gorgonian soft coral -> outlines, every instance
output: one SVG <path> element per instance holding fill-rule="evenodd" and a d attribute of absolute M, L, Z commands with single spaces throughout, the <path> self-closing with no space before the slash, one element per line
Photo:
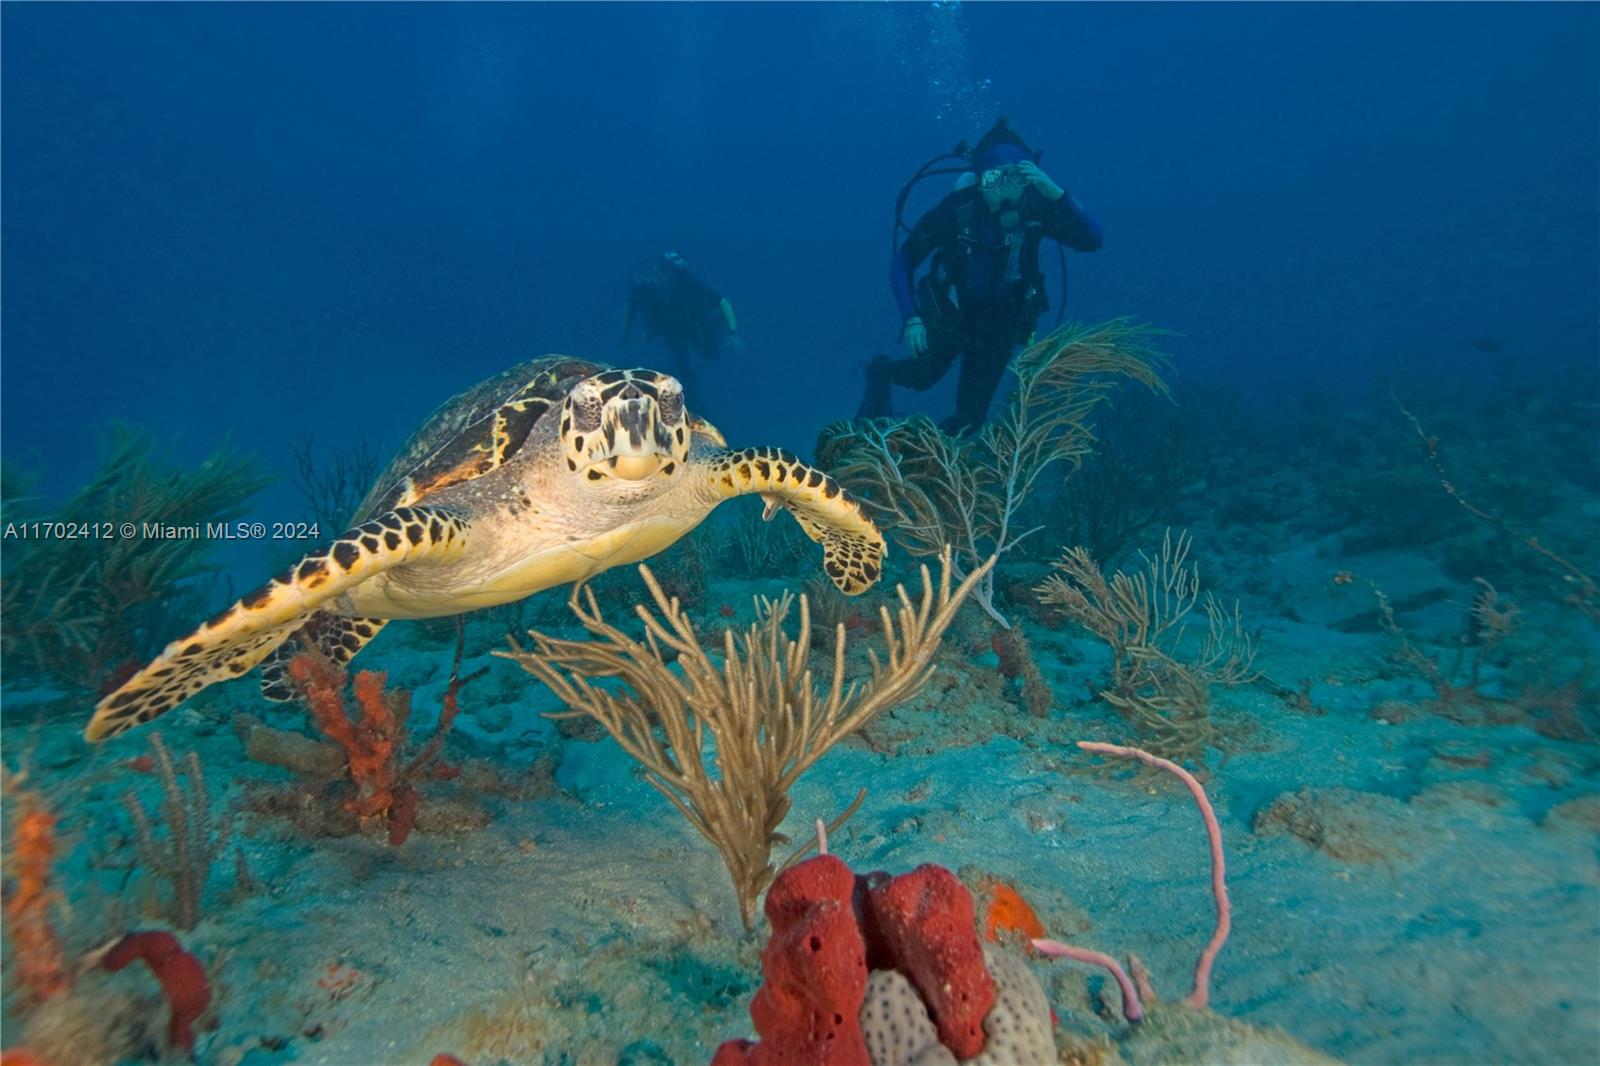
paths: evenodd
<path fill-rule="evenodd" d="M 818 460 L 863 501 L 875 522 L 914 555 L 936 555 L 950 546 L 959 578 L 990 557 L 1001 557 L 1034 530 L 1019 527 L 1019 510 L 1046 473 L 1059 463 L 1074 471 L 1094 446 L 1089 418 L 1123 380 L 1133 380 L 1165 396 L 1166 386 L 1159 372 L 1166 361 L 1153 345 L 1159 331 L 1123 319 L 1091 327 L 1072 327 L 1052 334 L 1018 354 L 1012 365 L 1018 383 L 1004 415 L 973 436 L 952 437 L 923 416 L 838 423 L 825 428 L 819 441 Z M 974 599 L 1002 625 L 1009 625 L 995 604 L 992 570 L 975 587 Z"/>

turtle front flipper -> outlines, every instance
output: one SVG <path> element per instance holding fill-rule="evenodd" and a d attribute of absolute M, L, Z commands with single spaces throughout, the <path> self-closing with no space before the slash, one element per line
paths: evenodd
<path fill-rule="evenodd" d="M 699 416 L 691 413 L 687 417 L 690 431 L 695 439 L 703 438 L 713 443 L 719 448 L 726 448 L 726 440 L 721 432 L 713 425 Z"/>
<path fill-rule="evenodd" d="M 298 630 L 309 615 L 338 595 L 382 572 L 406 564 L 449 562 L 459 557 L 468 542 L 469 524 L 459 516 L 440 507 L 399 507 L 350 530 L 323 550 L 309 555 L 200 626 L 195 632 L 168 645 L 153 661 L 99 702 L 84 735 L 91 743 L 113 737 L 169 711 L 214 682 L 243 676 Z"/>
<path fill-rule="evenodd" d="M 775 500 L 791 513 L 809 538 L 823 546 L 825 572 L 845 595 L 860 595 L 879 579 L 886 548 L 884 538 L 859 505 L 832 477 L 801 462 L 795 455 L 779 448 L 749 448 L 718 455 L 709 462 L 709 475 L 714 491 L 724 498 L 747 494 L 763 494 L 770 506 Z"/>

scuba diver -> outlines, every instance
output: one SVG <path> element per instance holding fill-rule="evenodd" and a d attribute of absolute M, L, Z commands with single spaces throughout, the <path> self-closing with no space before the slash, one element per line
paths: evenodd
<path fill-rule="evenodd" d="M 674 372 L 687 389 L 693 386 L 692 352 L 696 351 L 707 360 L 718 358 L 725 336 L 736 351 L 742 345 L 731 303 L 700 279 L 685 258 L 670 250 L 637 266 L 630 274 L 622 337 L 624 344 L 629 340 L 636 321 L 641 324 L 645 337 L 662 339 L 678 363 Z"/>
<path fill-rule="evenodd" d="M 924 391 L 943 378 L 957 358 L 961 358 L 955 413 L 940 426 L 954 435 L 981 425 L 1014 349 L 1031 338 L 1039 316 L 1049 304 L 1039 263 L 1039 246 L 1045 236 L 1078 251 L 1095 251 L 1103 243 L 1100 227 L 1086 211 L 1037 164 L 1040 157 L 1001 118 L 969 152 L 963 142 L 953 152 L 928 161 L 901 191 L 896 207 L 895 242 L 905 227 L 901 218 L 907 196 L 918 181 L 935 174 L 961 173 L 954 190 L 920 218 L 903 242 L 894 247 L 889 277 L 903 322 L 901 338 L 905 359 L 892 360 L 881 354 L 868 365 L 866 390 L 857 418 L 891 415 L 892 385 Z M 930 270 L 912 285 L 917 268 L 932 254 Z M 1062 251 L 1062 312 L 1065 306 L 1065 255 Z M 957 165 L 932 169 L 948 159 Z"/>

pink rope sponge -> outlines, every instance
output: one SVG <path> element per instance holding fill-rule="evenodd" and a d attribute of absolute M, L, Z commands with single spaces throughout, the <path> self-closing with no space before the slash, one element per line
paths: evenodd
<path fill-rule="evenodd" d="M 1176 763 L 1138 748 L 1095 742 L 1079 741 L 1078 748 L 1092 753 L 1134 759 L 1173 774 L 1187 786 L 1201 813 L 1209 839 L 1212 867 L 1212 890 L 1218 918 L 1213 934 L 1197 962 L 1191 992 L 1184 1002 L 1191 1007 L 1204 1008 L 1208 1005 L 1210 973 L 1215 960 L 1228 937 L 1231 927 L 1231 909 L 1227 893 L 1225 857 L 1220 827 L 1213 808 L 1201 784 L 1192 774 Z M 1104 967 L 1114 976 L 1121 993 L 1124 1017 L 1131 1023 L 1142 1021 L 1144 1010 L 1136 988 L 1121 966 L 1111 956 L 1048 939 L 1033 939 L 1032 946 L 1043 954 L 1070 959 Z"/>

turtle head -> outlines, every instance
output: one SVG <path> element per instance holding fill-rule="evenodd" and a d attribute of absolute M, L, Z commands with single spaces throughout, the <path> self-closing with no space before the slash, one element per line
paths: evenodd
<path fill-rule="evenodd" d="M 568 470 L 587 484 L 614 480 L 638 484 L 654 481 L 670 484 L 682 474 L 689 451 L 690 433 L 681 384 L 672 376 L 648 370 L 609 370 L 580 381 L 566 396 L 559 427 Z"/>

